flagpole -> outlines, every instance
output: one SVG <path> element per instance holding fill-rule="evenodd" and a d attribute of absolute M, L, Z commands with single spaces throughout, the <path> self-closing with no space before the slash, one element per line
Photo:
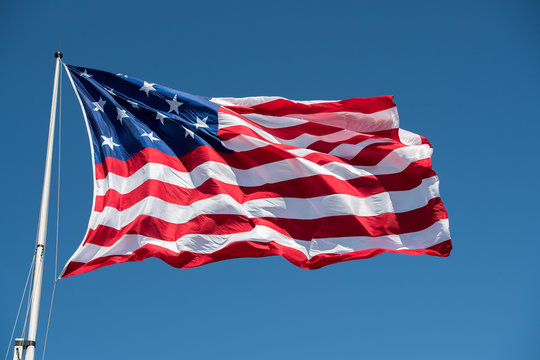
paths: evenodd
<path fill-rule="evenodd" d="M 35 352 L 35 343 L 37 330 L 42 283 L 44 256 L 47 228 L 51 173 L 55 126 L 58 85 L 60 64 L 63 54 L 59 51 L 55 52 L 56 61 L 51 110 L 46 159 L 44 178 L 38 228 L 38 238 L 35 251 L 35 264 L 31 300 L 31 305 L 27 340 L 24 344 L 27 346 L 26 351 L 25 360 L 33 360 Z"/>

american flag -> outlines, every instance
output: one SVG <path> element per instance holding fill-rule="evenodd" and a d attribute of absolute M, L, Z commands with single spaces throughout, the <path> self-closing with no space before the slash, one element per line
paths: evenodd
<path fill-rule="evenodd" d="M 82 107 L 92 148 L 94 172 L 94 204 L 87 231 L 82 243 L 65 266 L 62 277 L 83 273 L 110 264 L 156 257 L 175 267 L 189 268 L 224 259 L 279 255 L 301 268 L 312 269 L 347 260 L 367 258 L 386 252 L 448 256 L 451 249 L 448 216 L 439 194 L 439 181 L 431 166 L 432 147 L 425 138 L 399 128 L 399 117 L 392 96 L 352 99 L 337 101 L 294 101 L 279 97 L 214 98 L 193 95 L 125 75 L 66 65 L 66 69 Z"/>

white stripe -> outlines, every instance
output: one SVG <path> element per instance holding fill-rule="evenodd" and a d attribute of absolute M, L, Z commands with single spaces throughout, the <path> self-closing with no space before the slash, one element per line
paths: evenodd
<path fill-rule="evenodd" d="M 257 122 L 259 119 L 267 121 L 275 118 L 278 123 L 286 123 L 290 120 L 279 121 L 279 118 L 293 118 L 306 120 L 317 123 L 324 124 L 360 132 L 369 132 L 399 128 L 399 118 L 396 106 L 394 107 L 369 114 L 357 112 L 325 112 L 310 114 L 288 114 L 282 117 L 276 117 L 251 113 L 242 115 Z M 334 103 L 338 101 L 327 100 L 301 101 L 287 99 L 279 97 L 258 96 L 260 97 L 230 98 L 231 97 L 213 98 L 210 100 L 222 106 L 234 106 L 251 107 L 281 99 L 284 100 L 307 105 L 325 103 Z M 275 127 L 271 125 L 265 125 L 269 127 Z M 292 126 L 288 124 L 285 126 Z"/>
<path fill-rule="evenodd" d="M 424 249 L 450 239 L 448 219 L 443 219 L 420 231 L 398 235 L 390 235 L 375 237 L 351 237 L 318 239 L 310 241 L 296 240 L 267 227 L 258 225 L 248 232 L 225 235 L 188 234 L 180 238 L 175 242 L 169 242 L 138 235 L 125 235 L 110 248 L 92 244 L 86 244 L 78 249 L 69 261 L 86 263 L 96 258 L 117 255 L 129 255 L 139 248 L 147 244 L 159 246 L 176 253 L 183 251 L 188 251 L 201 254 L 210 254 L 223 248 L 232 243 L 248 240 L 266 243 L 271 241 L 300 251 L 309 259 L 316 255 L 328 253 L 346 254 L 350 252 L 378 248 L 395 250 L 414 249 Z"/>
<path fill-rule="evenodd" d="M 287 101 L 291 101 L 297 103 L 311 105 L 309 104 L 324 103 L 333 102 L 337 102 L 337 100 L 318 100 L 304 101 L 292 100 L 281 97 L 273 96 L 257 96 L 253 97 L 245 97 L 241 98 L 225 97 L 218 97 L 212 98 L 209 100 L 223 106 L 235 106 L 250 107 L 273 101 L 282 99 Z"/>
<path fill-rule="evenodd" d="M 228 149 L 238 152 L 248 151 L 274 144 L 266 142 L 266 141 L 246 135 L 240 135 L 228 140 L 222 141 L 222 145 Z M 371 139 L 364 140 L 356 144 L 342 144 L 340 140 L 331 142 L 341 143 L 332 150 L 332 151 L 327 154 L 347 158 L 352 158 L 367 146 L 376 143 L 391 143 L 393 140 L 376 138 L 378 139 L 371 138 Z M 299 148 L 290 149 L 280 148 L 283 151 L 299 157 L 304 157 L 313 154 L 322 153 L 315 150 L 307 149 L 299 147 Z M 332 134 L 337 137 L 341 132 Z"/>
<path fill-rule="evenodd" d="M 292 139 L 286 139 L 280 138 L 262 130 L 259 128 L 233 115 L 225 114 L 220 117 L 220 129 L 225 129 L 231 126 L 242 126 L 250 129 L 257 133 L 259 136 L 271 143 L 289 145 L 299 147 L 307 147 L 317 141 L 326 141 L 332 143 L 342 142 L 359 135 L 364 135 L 348 130 L 339 130 L 333 133 L 325 135 L 320 135 L 302 134 Z M 250 136 L 239 133 L 238 136 Z"/>
<path fill-rule="evenodd" d="M 315 239 L 311 241 L 296 240 L 265 226 L 257 225 L 249 232 L 224 235 L 190 234 L 185 235 L 177 240 L 178 251 L 188 251 L 208 254 L 219 250 L 232 243 L 248 240 L 259 242 L 273 242 L 299 250 L 309 259 L 316 255 L 328 253 L 344 254 L 350 252 L 378 248 L 397 250 L 412 249 L 423 249 L 450 239 L 448 219 L 444 219 L 436 222 L 429 227 L 420 231 L 411 233 L 373 237 L 364 236 Z"/>
<path fill-rule="evenodd" d="M 275 116 L 256 114 L 240 114 L 239 116 L 244 117 L 256 123 L 269 128 L 280 128 L 293 126 L 308 122 L 313 123 L 327 125 L 356 132 L 371 132 L 385 130 L 395 129 L 399 127 L 399 116 L 397 110 L 397 106 L 370 114 L 365 114 L 357 112 L 327 112 L 311 114 L 290 114 L 283 116 Z M 221 122 L 221 116 L 227 113 L 218 112 L 218 118 Z"/>
<path fill-rule="evenodd" d="M 400 140 L 403 144 L 410 145 L 416 145 L 421 144 L 421 137 L 418 135 L 409 131 L 403 129 L 399 129 L 399 132 L 398 132 Z"/>
<path fill-rule="evenodd" d="M 109 172 L 106 177 L 95 181 L 95 196 L 102 196 L 111 188 L 122 194 L 127 194 L 141 185 L 147 180 L 152 179 L 189 189 L 196 188 L 209 179 L 213 178 L 228 184 L 243 186 L 258 186 L 269 183 L 275 183 L 302 177 L 317 175 L 330 175 L 339 180 L 348 180 L 364 176 L 399 173 L 405 169 L 411 162 L 431 156 L 432 149 L 427 145 L 402 147 L 393 151 L 375 166 L 352 166 L 344 163 L 334 162 L 320 165 L 303 158 L 286 159 L 247 169 L 236 169 L 222 163 L 210 161 L 202 163 L 190 172 L 183 172 L 162 164 L 152 163 L 146 164 L 129 177 L 125 177 Z"/>
<path fill-rule="evenodd" d="M 102 212 L 93 212 L 90 228 L 94 229 L 99 225 L 104 225 L 119 230 L 135 220 L 138 216 L 145 215 L 154 217 L 175 224 L 181 224 L 189 221 L 200 215 L 210 214 L 240 215 L 250 218 L 268 217 L 290 219 L 317 219 L 326 217 L 343 215 L 372 216 L 388 213 L 398 213 L 405 212 L 425 206 L 430 199 L 439 197 L 439 184 L 437 175 L 423 180 L 419 186 L 411 190 L 386 192 L 377 194 L 367 197 L 361 197 L 345 194 L 336 194 L 307 198 L 288 198 L 280 197 L 256 199 L 240 203 L 227 194 L 220 194 L 185 205 L 177 205 L 158 198 L 148 196 L 132 206 L 121 211 L 115 208 L 106 206 Z"/>
<path fill-rule="evenodd" d="M 248 122 L 242 119 L 238 116 L 226 113 L 218 113 L 218 131 L 228 127 L 237 126 L 243 126 L 253 130 L 260 136 L 265 139 L 271 142 L 276 143 L 280 143 L 280 141 L 275 137 L 267 132 Z"/>
<path fill-rule="evenodd" d="M 361 151 L 368 146 L 377 143 L 383 144 L 385 143 L 390 144 L 395 142 L 391 139 L 377 138 L 370 139 L 364 140 L 356 144 L 345 144 L 340 141 L 331 141 L 341 143 L 337 146 L 327 154 L 346 159 L 353 159 Z M 228 149 L 238 152 L 248 151 L 267 146 L 280 146 L 246 135 L 240 135 L 228 140 L 222 141 L 222 145 Z M 281 148 L 281 150 L 298 157 L 305 157 L 312 154 L 317 154 L 322 152 L 301 147 L 291 149 L 287 149 Z M 336 133 L 332 135 L 338 135 L 341 133 Z"/>
<path fill-rule="evenodd" d="M 419 231 L 397 235 L 392 235 L 373 237 L 364 236 L 360 237 L 345 237 L 337 238 L 315 239 L 311 241 L 310 248 L 310 257 L 320 254 L 329 253 L 343 254 L 354 251 L 378 248 L 398 250 L 411 249 L 424 249 L 450 239 L 449 224 L 448 219 L 441 219 L 425 229 Z"/>
<path fill-rule="evenodd" d="M 280 138 L 279 136 L 270 134 L 270 133 L 246 121 L 239 116 L 226 113 L 219 113 L 219 129 L 223 130 L 233 126 L 243 126 L 252 130 L 260 136 L 270 142 L 277 144 L 282 144 L 305 148 L 318 141 L 325 141 L 333 143 L 342 142 L 359 135 L 365 135 L 356 130 L 346 129 L 339 130 L 336 126 L 336 132 L 325 135 L 316 135 L 304 133 L 299 135 L 295 138 L 289 139 Z M 387 142 L 392 142 L 395 140 L 389 139 L 383 139 Z M 263 118 L 271 118 L 266 116 Z"/>
<path fill-rule="evenodd" d="M 356 131 L 344 130 L 340 130 L 327 135 L 320 135 L 302 134 L 292 139 L 284 139 L 273 135 L 245 121 L 239 117 L 229 114 L 224 114 L 220 113 L 220 121 L 219 125 L 220 129 L 225 129 L 232 126 L 244 126 L 251 129 L 264 139 L 275 144 L 282 144 L 302 148 L 306 148 L 318 141 L 325 141 L 331 143 L 341 143 L 328 154 L 341 157 L 347 159 L 352 159 L 362 150 L 367 146 L 376 143 L 394 143 L 395 141 L 389 138 L 377 138 L 362 140 L 354 144 L 344 144 L 342 143 L 360 134 Z M 417 145 L 421 144 L 420 137 L 413 133 L 399 129 L 402 142 L 407 145 Z M 229 142 L 237 141 L 239 136 L 250 137 L 249 135 L 238 134 L 240 135 L 231 139 L 223 142 L 226 147 Z M 251 148 L 241 147 L 241 149 L 237 149 L 232 146 L 228 148 L 238 151 L 245 151 Z M 266 146 L 259 139 L 258 146 Z"/>
<path fill-rule="evenodd" d="M 170 242 L 135 234 L 129 234 L 125 235 L 110 247 L 105 247 L 92 244 L 85 244 L 79 247 L 75 253 L 68 262 L 82 262 L 86 263 L 97 258 L 116 255 L 129 255 L 139 248 L 147 244 L 155 245 L 173 251 L 177 252 L 177 246 L 175 242 Z"/>
<path fill-rule="evenodd" d="M 308 123 L 308 121 L 292 117 L 288 115 L 280 117 L 256 114 L 242 114 L 238 116 L 247 118 L 255 123 L 268 128 L 275 129 L 284 128 L 303 124 Z M 218 118 L 225 115 L 230 115 L 230 114 L 218 112 Z M 219 124 L 220 129 L 226 126 Z"/>
<path fill-rule="evenodd" d="M 339 145 L 332 150 L 328 154 L 350 160 L 354 158 L 361 151 L 367 147 L 367 146 L 379 143 L 381 144 L 386 143 L 388 144 L 395 143 L 393 140 L 384 138 L 376 138 L 364 140 L 356 144 L 348 144 L 344 143 Z"/>
<path fill-rule="evenodd" d="M 382 175 L 402 172 L 411 162 L 430 158 L 434 150 L 427 144 L 422 145 L 402 147 L 394 150 L 387 155 L 375 165 L 371 166 L 356 166 L 340 163 L 348 171 L 357 172 L 358 176 L 373 175 Z M 251 150 L 269 145 L 265 141 L 245 135 L 240 135 L 231 139 L 222 142 L 223 146 L 231 150 L 239 152 Z M 315 154 L 321 153 L 314 150 L 302 148 L 296 148 L 294 149 L 280 149 L 298 157 L 305 157 Z M 323 168 L 334 169 L 333 163 L 322 166 Z M 340 174 L 343 178 L 352 179 L 349 175 Z M 357 153 L 365 147 L 357 145 L 359 149 Z M 347 149 L 350 155 L 354 154 L 351 149 Z M 331 155 L 338 155 L 330 152 Z M 347 153 L 343 150 L 345 155 Z M 363 142 L 359 144 L 363 145 Z"/>

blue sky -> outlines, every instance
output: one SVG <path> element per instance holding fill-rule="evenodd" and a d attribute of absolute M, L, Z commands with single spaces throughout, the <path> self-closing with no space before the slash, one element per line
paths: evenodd
<path fill-rule="evenodd" d="M 33 251 L 41 193 L 55 54 L 60 41 L 65 63 L 124 73 L 187 92 L 209 96 L 236 96 L 275 95 L 304 100 L 395 95 L 403 128 L 426 136 L 436 149 L 432 160 L 441 180 L 441 193 L 450 217 L 454 251 L 449 258 L 387 254 L 372 259 L 347 262 L 312 271 L 300 270 L 279 257 L 224 261 L 189 270 L 175 269 L 156 259 L 107 267 L 58 282 L 46 354 L 48 358 L 106 359 L 110 358 L 247 359 L 305 358 L 312 359 L 540 359 L 539 256 L 534 247 L 539 223 L 538 157 L 540 54 L 540 5 L 535 1 L 392 1 L 335 1 L 124 2 L 96 1 L 1 2 L 0 7 L 0 40 L 4 49 L 0 58 L 3 168 L 1 182 L 3 205 L 0 209 L 3 227 L 0 280 L 2 313 L 0 329 L 2 349 L 6 349 Z M 84 237 L 92 200 L 91 161 L 85 126 L 74 94 L 65 77 L 62 98 L 62 158 L 58 263 L 61 268 Z M 36 359 L 41 357 L 53 279 L 56 190 L 52 194 L 44 288 Z"/>

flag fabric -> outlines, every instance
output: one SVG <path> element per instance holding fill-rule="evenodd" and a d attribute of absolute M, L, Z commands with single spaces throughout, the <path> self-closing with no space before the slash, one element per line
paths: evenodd
<path fill-rule="evenodd" d="M 80 102 L 86 122 L 92 150 L 94 177 L 94 202 L 87 232 L 81 244 L 63 270 L 62 278 L 112 264 L 156 257 L 175 267 L 189 268 L 224 259 L 279 255 L 303 269 L 314 269 L 337 262 L 371 257 L 385 252 L 448 256 L 451 249 L 448 216 L 439 194 L 439 181 L 431 166 L 432 147 L 426 138 L 399 128 L 399 118 L 392 96 L 352 99 L 337 101 L 294 101 L 279 97 L 215 98 L 192 95 L 125 75 L 66 65 L 67 72 Z"/>

